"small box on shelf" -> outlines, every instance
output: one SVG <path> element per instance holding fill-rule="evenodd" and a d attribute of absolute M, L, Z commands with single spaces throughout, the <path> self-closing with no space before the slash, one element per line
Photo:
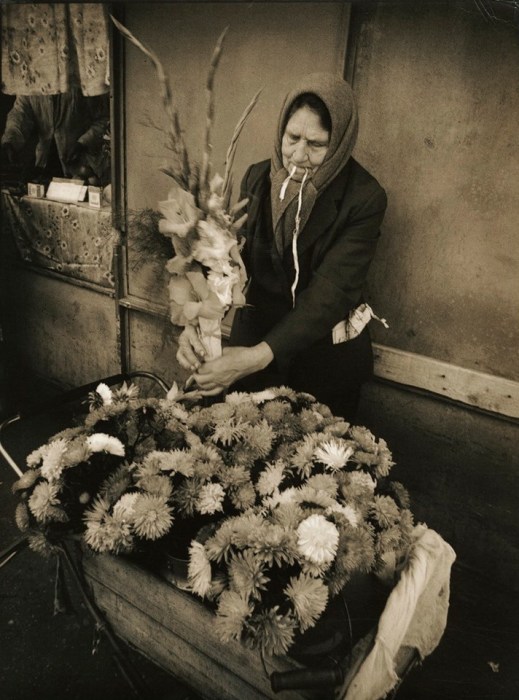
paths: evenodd
<path fill-rule="evenodd" d="M 29 182 L 27 185 L 27 196 L 34 198 L 45 198 L 45 185 L 38 183 L 33 183 Z"/>
<path fill-rule="evenodd" d="M 90 207 L 97 208 L 101 208 L 102 188 L 94 186 L 88 186 L 88 202 Z"/>

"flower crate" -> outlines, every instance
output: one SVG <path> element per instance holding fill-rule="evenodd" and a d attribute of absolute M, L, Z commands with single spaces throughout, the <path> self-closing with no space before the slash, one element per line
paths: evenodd
<path fill-rule="evenodd" d="M 356 643 L 340 695 L 335 695 L 332 689 L 327 697 L 322 690 L 283 690 L 280 696 L 273 692 L 257 651 L 250 650 L 241 643 L 233 641 L 223 644 L 215 633 L 213 613 L 190 594 L 178 589 L 128 559 L 106 555 L 84 555 L 84 570 L 98 606 L 103 611 L 116 634 L 141 652 L 149 659 L 187 684 L 201 696 L 210 700 L 262 700 L 279 697 L 283 699 L 301 700 L 305 698 L 341 697 L 372 644 L 372 634 Z M 300 664 L 288 657 L 267 657 L 266 661 L 268 672 L 301 669 Z M 408 666 L 412 653 L 411 649 L 403 648 L 398 663 L 400 673 Z"/>

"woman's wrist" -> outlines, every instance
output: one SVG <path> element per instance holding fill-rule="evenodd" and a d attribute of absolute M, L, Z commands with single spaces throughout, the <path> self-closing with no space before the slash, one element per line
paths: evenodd
<path fill-rule="evenodd" d="M 272 350 L 267 342 L 263 341 L 249 348 L 250 356 L 250 361 L 253 372 L 262 370 L 269 365 L 274 358 Z"/>

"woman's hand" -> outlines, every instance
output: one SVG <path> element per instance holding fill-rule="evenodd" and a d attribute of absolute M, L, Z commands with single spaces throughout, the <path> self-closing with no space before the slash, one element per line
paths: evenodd
<path fill-rule="evenodd" d="M 218 394 L 240 379 L 265 368 L 272 360 L 274 356 L 270 347 L 266 342 L 262 342 L 252 347 L 243 347 L 239 346 L 226 348 L 223 351 L 222 356 L 203 364 L 193 377 L 200 389 L 200 395 L 211 396 Z"/>
<path fill-rule="evenodd" d="M 178 349 L 176 357 L 180 365 L 185 369 L 193 371 L 198 370 L 206 354 L 206 349 L 201 340 L 195 327 L 193 326 L 186 326 L 179 336 L 178 343 Z"/>

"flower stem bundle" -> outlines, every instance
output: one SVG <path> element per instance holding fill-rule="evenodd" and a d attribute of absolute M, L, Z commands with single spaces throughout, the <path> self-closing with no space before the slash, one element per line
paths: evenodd
<path fill-rule="evenodd" d="M 112 16 L 113 22 L 120 32 L 152 61 L 160 84 L 163 107 L 167 118 L 167 148 L 172 152 L 173 162 L 160 169 L 174 180 L 174 187 L 170 190 L 167 200 L 159 202 L 159 210 L 163 217 L 159 226 L 160 232 L 171 239 L 176 255 L 166 266 L 170 276 L 169 293 L 172 324 L 181 326 L 192 325 L 196 327 L 207 349 L 207 359 L 221 354 L 221 321 L 231 306 L 244 304 L 243 292 L 246 282 L 245 270 L 240 255 L 240 248 L 230 206 L 232 190 L 232 170 L 239 136 L 259 96 L 259 91 L 247 106 L 236 126 L 226 156 L 224 178 L 211 172 L 212 141 L 215 113 L 214 85 L 228 27 L 220 34 L 211 58 L 206 83 L 207 107 L 202 158 L 199 165 L 190 160 L 184 142 L 178 113 L 175 107 L 170 83 L 158 56 Z"/>

